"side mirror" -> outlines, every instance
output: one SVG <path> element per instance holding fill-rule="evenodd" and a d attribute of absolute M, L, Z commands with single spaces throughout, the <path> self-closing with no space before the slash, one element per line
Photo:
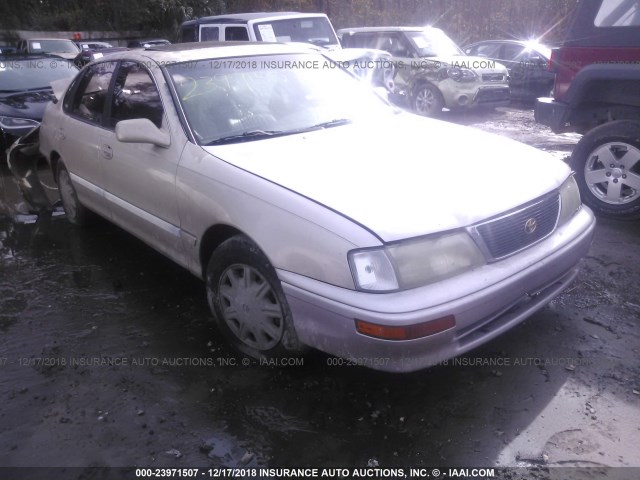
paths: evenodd
<path fill-rule="evenodd" d="M 137 119 L 123 120 L 117 123 L 115 129 L 116 137 L 120 142 L 127 143 L 149 143 L 164 148 L 169 147 L 171 143 L 169 134 L 162 131 L 153 124 L 149 119 L 142 118 Z"/>

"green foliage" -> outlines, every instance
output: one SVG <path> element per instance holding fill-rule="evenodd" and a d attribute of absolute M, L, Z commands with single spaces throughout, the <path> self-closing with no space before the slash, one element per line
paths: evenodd
<path fill-rule="evenodd" d="M 1 0 L 0 5 L 0 30 L 62 30 L 66 31 L 109 30 L 119 31 L 134 30 L 173 37 L 180 24 L 185 20 L 202 16 L 236 12 L 267 11 L 318 11 L 327 13 L 336 28 L 378 25 L 434 25 L 440 27 L 461 44 L 488 38 L 527 38 L 544 36 L 547 41 L 561 40 L 567 15 L 575 4 L 575 0 L 333 0 L 92 0 Z"/>

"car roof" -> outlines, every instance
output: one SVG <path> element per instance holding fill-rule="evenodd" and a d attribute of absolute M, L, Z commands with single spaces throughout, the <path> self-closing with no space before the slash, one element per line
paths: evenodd
<path fill-rule="evenodd" d="M 54 40 L 59 41 L 57 40 L 67 41 L 72 43 L 76 43 L 75 42 L 69 39 L 65 38 L 45 37 L 38 37 L 36 38 L 29 38 L 24 40 L 27 41 L 47 41 Z"/>
<path fill-rule="evenodd" d="M 470 44 L 469 44 L 464 48 L 468 47 L 486 43 L 507 43 L 521 45 L 525 45 L 529 44 L 529 42 L 525 40 L 503 39 L 488 39 L 490 40 L 485 40 L 474 42 Z M 545 44 L 539 43 L 538 44 L 542 46 L 546 46 Z"/>
<path fill-rule="evenodd" d="M 206 42 L 179 43 L 162 46 L 156 46 L 141 50 L 131 50 L 108 55 L 108 62 L 117 59 L 130 59 L 144 62 L 153 61 L 160 65 L 193 61 L 216 58 L 222 58 L 279 54 L 307 53 L 314 52 L 314 49 L 303 45 L 291 45 L 275 43 L 237 41 L 237 42 L 218 41 Z"/>
<path fill-rule="evenodd" d="M 422 27 L 398 26 L 390 26 L 386 27 L 367 27 L 347 28 L 339 29 L 338 33 L 343 33 L 378 32 L 394 32 L 417 31 L 422 31 L 428 29 L 441 30 L 435 27 L 426 26 Z"/>
<path fill-rule="evenodd" d="M 197 19 L 184 22 L 183 26 L 205 23 L 219 24 L 230 23 L 245 24 L 253 20 L 261 20 L 295 18 L 326 16 L 322 13 L 311 13 L 289 12 L 255 12 L 251 13 L 246 13 L 230 14 L 202 17 Z"/>

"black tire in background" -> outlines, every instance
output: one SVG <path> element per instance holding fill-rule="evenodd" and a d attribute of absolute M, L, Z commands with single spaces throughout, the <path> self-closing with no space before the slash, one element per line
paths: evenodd
<path fill-rule="evenodd" d="M 286 356 L 293 357 L 301 353 L 304 349 L 298 338 L 293 325 L 292 316 L 279 279 L 274 268 L 265 255 L 254 242 L 244 235 L 236 235 L 223 242 L 214 252 L 209 261 L 206 273 L 206 283 L 207 299 L 219 329 L 228 341 L 240 352 L 254 358 L 280 358 Z"/>
<path fill-rule="evenodd" d="M 578 143 L 571 156 L 570 165 L 576 173 L 576 178 L 583 202 L 600 215 L 620 219 L 633 219 L 640 218 L 640 122 L 625 120 L 620 120 L 603 124 L 587 132 Z"/>

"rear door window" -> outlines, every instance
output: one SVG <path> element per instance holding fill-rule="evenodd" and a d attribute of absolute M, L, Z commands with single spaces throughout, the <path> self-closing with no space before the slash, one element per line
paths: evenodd
<path fill-rule="evenodd" d="M 200 25 L 200 42 L 211 41 L 215 41 L 219 40 L 219 26 L 204 25 Z"/>
<path fill-rule="evenodd" d="M 248 31 L 245 26 L 227 26 L 224 32 L 226 42 L 227 41 L 249 41 Z"/>
<path fill-rule="evenodd" d="M 101 62 L 90 67 L 84 74 L 80 81 L 70 104 L 66 106 L 70 114 L 95 124 L 102 125 L 108 93 L 109 86 L 116 66 L 116 62 Z"/>

